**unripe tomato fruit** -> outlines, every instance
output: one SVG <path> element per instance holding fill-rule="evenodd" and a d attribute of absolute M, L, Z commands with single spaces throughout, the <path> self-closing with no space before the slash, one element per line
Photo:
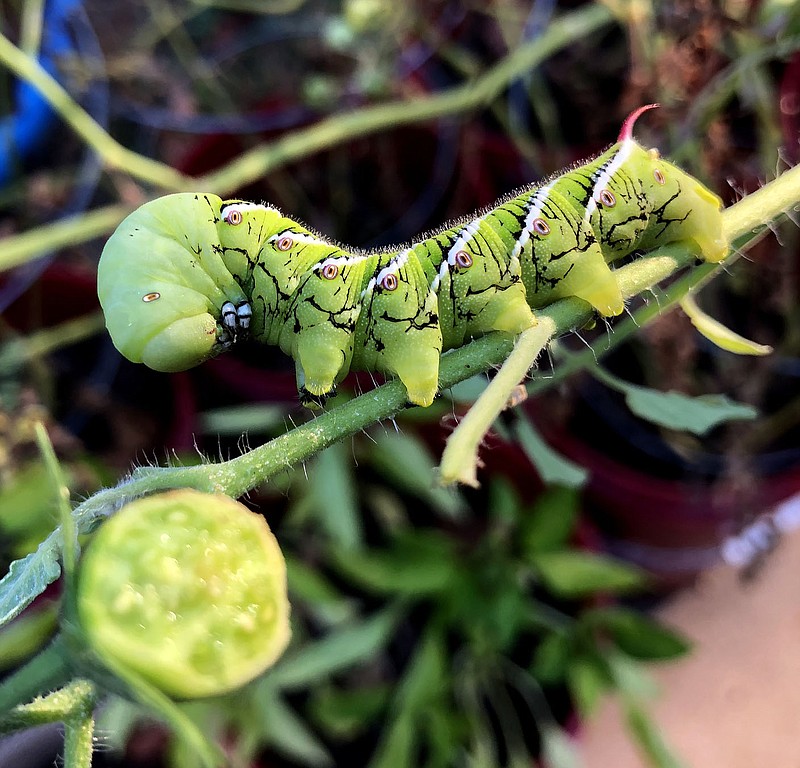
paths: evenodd
<path fill-rule="evenodd" d="M 193 698 L 221 694 L 243 685 L 271 666 L 284 650 L 290 635 L 285 563 L 279 547 L 265 520 L 229 497 L 185 489 L 144 497 L 125 506 L 98 530 L 80 562 L 77 589 L 77 612 L 83 632 L 98 655 L 126 666 L 174 698 Z"/>

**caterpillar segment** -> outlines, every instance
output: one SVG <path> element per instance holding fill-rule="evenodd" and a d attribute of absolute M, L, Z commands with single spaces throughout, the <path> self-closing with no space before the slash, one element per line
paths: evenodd
<path fill-rule="evenodd" d="M 545 306 L 559 299 L 572 296 L 585 300 L 602 316 L 615 316 L 622 312 L 624 304 L 618 284 L 589 223 L 577 213 L 569 201 L 557 189 L 557 181 L 512 199 L 491 213 L 494 218 L 501 218 L 507 212 L 517 216 L 520 228 L 516 233 L 511 257 L 520 261 L 527 303 L 535 309 Z"/>
<path fill-rule="evenodd" d="M 278 213 L 270 207 L 235 203 L 222 202 L 220 238 L 226 251 L 235 243 L 239 232 L 249 230 L 259 232 L 258 251 L 248 253 L 248 261 L 253 264 L 252 287 L 253 312 L 258 319 L 252 325 L 252 335 L 257 341 L 278 346 L 296 360 L 298 389 L 309 403 L 322 401 L 333 392 L 336 383 L 350 370 L 353 354 L 353 339 L 360 310 L 360 290 L 369 256 L 365 254 L 350 255 L 336 244 Z"/>
<path fill-rule="evenodd" d="M 400 377 L 413 404 L 430 405 L 438 390 L 439 355 L 491 330 L 517 334 L 537 323 L 534 311 L 564 297 L 579 297 L 604 316 L 619 315 L 625 304 L 613 272 L 614 261 L 669 243 L 684 243 L 705 261 L 720 262 L 729 250 L 722 231 L 721 200 L 699 182 L 632 138 L 632 125 L 649 104 L 627 118 L 616 144 L 597 157 L 544 183 L 519 190 L 486 210 L 396 250 L 365 252 L 341 245 L 285 216 L 275 207 L 193 193 L 174 194 L 147 203 L 124 220 L 105 246 L 98 270 L 98 292 L 114 344 L 128 358 L 162 371 L 184 370 L 224 350 L 247 334 L 264 344 L 277 345 L 296 361 L 298 388 L 305 403 L 322 403 L 350 370 L 374 370 Z"/>
<path fill-rule="evenodd" d="M 437 391 L 439 359 L 442 349 L 442 332 L 439 319 L 437 296 L 431 289 L 422 265 L 410 247 L 396 253 L 383 253 L 376 256 L 374 269 L 363 289 L 362 308 L 355 334 L 355 368 L 359 370 L 374 370 L 395 375 L 400 378 L 407 390 L 409 401 L 421 405 L 430 405 Z"/>

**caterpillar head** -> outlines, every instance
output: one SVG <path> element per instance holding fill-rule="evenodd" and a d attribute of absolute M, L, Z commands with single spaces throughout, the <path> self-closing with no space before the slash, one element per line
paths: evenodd
<path fill-rule="evenodd" d="M 156 199 L 137 209 L 122 222 L 106 244 L 98 266 L 98 293 L 113 343 L 125 357 L 160 371 L 180 371 L 196 365 L 223 349 L 226 332 L 219 320 L 225 302 L 240 303 L 246 298 L 221 258 L 216 223 L 220 199 L 213 195 L 182 193 Z"/>

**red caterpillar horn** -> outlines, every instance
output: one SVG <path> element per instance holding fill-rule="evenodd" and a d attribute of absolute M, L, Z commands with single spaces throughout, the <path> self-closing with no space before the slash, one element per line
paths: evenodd
<path fill-rule="evenodd" d="M 640 115 L 649 110 L 657 108 L 661 105 L 657 103 L 653 103 L 638 108 L 628 115 L 621 128 L 617 141 L 620 142 L 632 139 L 632 134 L 634 125 Z"/>

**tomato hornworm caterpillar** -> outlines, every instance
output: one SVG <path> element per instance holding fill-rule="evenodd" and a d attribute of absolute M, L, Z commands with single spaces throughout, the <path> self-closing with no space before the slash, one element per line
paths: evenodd
<path fill-rule="evenodd" d="M 648 105 L 633 112 L 624 123 L 617 143 L 595 158 L 544 183 L 517 190 L 494 206 L 395 250 L 364 251 L 343 246 L 290 219 L 273 206 L 222 200 L 213 194 L 179 193 L 152 200 L 126 218 L 107 242 L 98 267 L 98 292 L 114 344 L 129 359 L 166 372 L 187 369 L 226 349 L 247 333 L 262 343 L 277 345 L 295 359 L 300 396 L 307 402 L 323 401 L 350 370 L 376 370 L 400 377 L 412 403 L 428 406 L 436 396 L 440 352 L 463 345 L 472 337 L 496 330 L 516 334 L 536 323 L 535 310 L 565 296 L 583 298 L 602 316 L 618 315 L 624 303 L 610 264 L 622 257 L 673 242 L 684 242 L 706 261 L 718 262 L 728 254 L 728 244 L 722 234 L 721 200 L 698 181 L 632 139 L 633 124 Z"/>

